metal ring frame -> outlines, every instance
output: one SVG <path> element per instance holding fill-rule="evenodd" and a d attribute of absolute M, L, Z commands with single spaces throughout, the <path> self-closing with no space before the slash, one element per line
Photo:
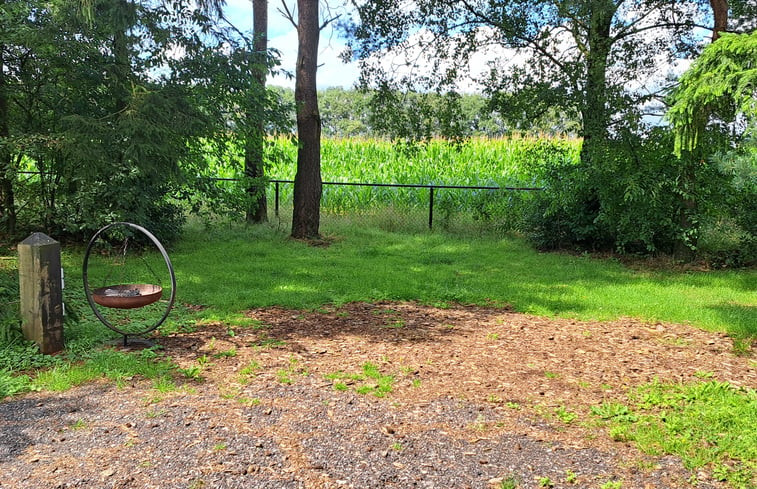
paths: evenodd
<path fill-rule="evenodd" d="M 159 326 L 163 323 L 168 316 L 175 300 L 176 286 L 176 281 L 174 271 L 168 255 L 165 249 L 155 236 L 143 227 L 129 222 L 115 222 L 104 227 L 97 231 L 90 240 L 84 256 L 83 269 L 82 273 L 84 285 L 85 294 L 89 304 L 97 318 L 106 326 L 112 330 L 121 334 L 124 336 L 124 344 L 129 335 L 136 336 L 145 334 L 155 330 Z M 89 258 L 93 245 L 101 234 L 110 229 L 117 226 L 125 226 L 136 230 L 148 237 L 160 252 L 166 264 L 170 275 L 171 285 L 171 293 L 166 310 L 162 317 L 152 326 L 145 330 L 137 333 L 127 333 L 122 331 L 109 322 L 102 314 L 99 310 L 93 298 L 88 282 L 88 272 Z"/>

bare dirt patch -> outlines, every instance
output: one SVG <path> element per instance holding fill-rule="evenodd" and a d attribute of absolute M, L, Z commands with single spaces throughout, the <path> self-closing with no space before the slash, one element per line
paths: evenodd
<path fill-rule="evenodd" d="M 733 356 L 730 338 L 680 325 L 643 323 L 632 319 L 598 323 L 534 317 L 499 309 L 461 306 L 437 308 L 412 303 L 357 303 L 335 308 L 306 312 L 272 308 L 249 311 L 247 325 L 207 324 L 193 331 L 157 340 L 186 374 L 185 385 L 163 393 L 141 379 L 130 379 L 123 385 L 91 384 L 60 394 L 38 393 L 0 403 L 0 488 L 23 487 L 289 488 L 354 487 L 491 488 L 507 477 L 516 477 L 524 488 L 543 486 L 548 478 L 553 487 L 599 487 L 610 481 L 621 481 L 623 488 L 689 487 L 690 474 L 675 457 L 649 457 L 626 443 L 616 442 L 590 422 L 589 409 L 606 401 L 624 402 L 629 389 L 650 381 L 689 382 L 704 376 L 742 386 L 757 387 L 757 370 L 753 359 Z M 568 424 L 559 415 L 567 411 L 578 416 Z M 696 487 L 720 487 L 719 483 L 706 479 Z"/>

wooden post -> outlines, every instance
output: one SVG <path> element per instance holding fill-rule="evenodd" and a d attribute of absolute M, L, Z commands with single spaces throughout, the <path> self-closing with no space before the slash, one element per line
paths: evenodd
<path fill-rule="evenodd" d="M 18 257 L 20 300 L 23 333 L 26 339 L 36 342 L 42 353 L 49 354 L 59 352 L 64 348 L 63 329 L 63 309 L 61 271 L 60 244 L 43 233 L 34 233 L 18 245 Z"/>

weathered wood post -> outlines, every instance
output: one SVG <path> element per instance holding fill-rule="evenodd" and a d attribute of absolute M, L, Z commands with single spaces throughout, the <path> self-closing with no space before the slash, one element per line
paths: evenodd
<path fill-rule="evenodd" d="M 34 233 L 18 245 L 18 257 L 20 302 L 23 333 L 26 339 L 36 342 L 42 353 L 49 354 L 62 350 L 64 346 L 63 331 L 63 311 L 60 248 L 59 243 L 43 233 Z"/>

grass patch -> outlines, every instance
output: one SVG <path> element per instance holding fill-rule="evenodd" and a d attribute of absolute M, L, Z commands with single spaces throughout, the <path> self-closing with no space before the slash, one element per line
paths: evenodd
<path fill-rule="evenodd" d="M 189 229 L 184 240 L 170 251 L 180 285 L 177 290 L 180 302 L 208 305 L 199 315 L 214 318 L 238 317 L 239 311 L 275 305 L 298 309 L 314 309 L 326 304 L 337 305 L 355 301 L 411 300 L 434 304 L 440 303 L 509 304 L 518 312 L 592 320 L 609 320 L 633 316 L 642 320 L 687 323 L 710 330 L 728 332 L 740 338 L 757 336 L 757 273 L 753 270 L 694 272 L 655 270 L 632 270 L 614 261 L 581 256 L 538 253 L 517 238 L 476 237 L 440 233 L 412 234 L 392 233 L 374 229 L 334 226 L 327 231 L 341 236 L 328 247 L 312 247 L 268 226 L 233 228 L 211 233 L 199 228 Z"/>
<path fill-rule="evenodd" d="M 342 391 L 347 391 L 352 384 L 356 393 L 366 395 L 370 394 L 380 398 L 392 392 L 396 376 L 384 374 L 375 363 L 367 362 L 361 366 L 360 373 L 349 374 L 341 371 L 325 375 L 325 379 L 333 381 L 333 386 L 335 390 Z"/>
<path fill-rule="evenodd" d="M 308 369 L 303 365 L 301 365 L 301 361 L 294 357 L 290 356 L 287 366 L 288 367 L 277 370 L 276 375 L 277 381 L 283 384 L 293 384 L 298 376 L 305 376 L 309 375 Z"/>
<path fill-rule="evenodd" d="M 746 388 L 737 388 L 727 383 L 710 381 L 690 384 L 664 384 L 656 382 L 640 387 L 632 394 L 630 406 L 619 404 L 603 404 L 592 409 L 592 413 L 604 421 L 612 438 L 617 441 L 632 441 L 644 452 L 654 455 L 672 454 L 680 457 L 689 470 L 708 470 L 715 480 L 726 481 L 733 487 L 746 489 L 754 486 L 757 473 L 757 391 Z"/>

